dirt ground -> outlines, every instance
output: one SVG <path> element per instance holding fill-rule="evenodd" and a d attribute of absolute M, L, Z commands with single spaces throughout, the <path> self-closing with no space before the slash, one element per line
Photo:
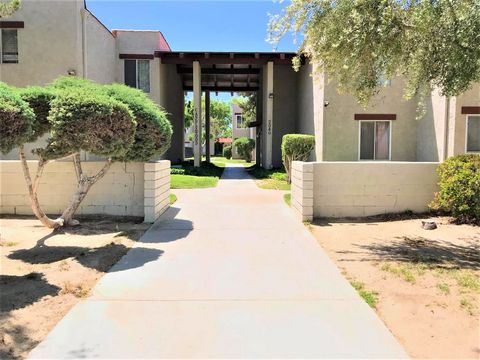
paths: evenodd
<path fill-rule="evenodd" d="M 308 226 L 321 245 L 341 269 L 366 301 L 373 304 L 379 316 L 412 358 L 437 358 L 480 359 L 480 227 L 451 224 L 449 218 L 434 218 L 438 225 L 437 230 L 422 230 L 420 219 L 389 221 L 367 221 L 337 220 L 330 222 L 325 219 Z"/>
<path fill-rule="evenodd" d="M 0 359 L 12 359 L 25 358 L 28 354 L 48 333 L 55 325 L 75 304 L 88 295 L 90 290 L 106 271 L 121 258 L 149 227 L 135 219 L 104 218 L 95 220 L 81 219 L 81 226 L 62 230 L 53 231 L 42 226 L 38 220 L 30 218 L 1 218 L 0 224 Z"/>

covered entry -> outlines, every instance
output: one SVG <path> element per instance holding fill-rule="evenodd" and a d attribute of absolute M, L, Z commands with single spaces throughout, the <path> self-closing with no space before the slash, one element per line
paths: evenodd
<path fill-rule="evenodd" d="M 202 93 L 205 93 L 205 138 L 210 139 L 210 126 L 209 105 L 211 92 L 257 92 L 257 119 L 249 125 L 257 128 L 256 154 L 257 163 L 266 168 L 270 168 L 281 165 L 280 152 L 281 136 L 286 133 L 295 131 L 295 122 L 297 106 L 297 76 L 291 65 L 295 53 L 196 52 L 182 52 L 158 51 L 154 55 L 160 59 L 161 67 L 175 65 L 169 71 L 176 71 L 180 79 L 183 91 L 192 91 L 194 107 L 194 160 L 195 166 L 200 166 L 202 151 Z M 206 146 L 206 157 L 208 162 L 210 157 L 209 146 Z"/>

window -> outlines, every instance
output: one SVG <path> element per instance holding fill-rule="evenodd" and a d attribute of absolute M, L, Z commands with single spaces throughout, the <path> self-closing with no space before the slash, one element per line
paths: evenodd
<path fill-rule="evenodd" d="M 236 127 L 239 128 L 243 128 L 243 119 L 242 115 L 236 115 Z"/>
<path fill-rule="evenodd" d="M 480 115 L 467 115 L 467 121 L 466 144 L 466 152 L 480 152 Z"/>
<path fill-rule="evenodd" d="M 359 158 L 361 160 L 390 160 L 390 143 L 391 121 L 360 121 L 360 135 Z"/>
<path fill-rule="evenodd" d="M 124 69 L 124 81 L 126 85 L 143 90 L 144 92 L 149 93 L 150 91 L 150 81 L 149 60 L 124 60 L 125 64 Z"/>
<path fill-rule="evenodd" d="M 3 63 L 18 63 L 18 44 L 17 29 L 2 29 L 1 34 L 1 43 L 2 47 L 1 61 Z"/>

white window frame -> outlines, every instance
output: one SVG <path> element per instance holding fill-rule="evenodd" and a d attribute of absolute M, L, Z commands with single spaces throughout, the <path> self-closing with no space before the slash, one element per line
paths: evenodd
<path fill-rule="evenodd" d="M 468 148 L 468 126 L 469 118 L 472 117 L 480 117 L 480 114 L 467 114 L 466 117 L 466 121 L 465 126 L 466 124 L 465 131 L 465 153 L 472 154 L 480 154 L 480 151 L 469 151 Z"/>
<path fill-rule="evenodd" d="M 125 60 L 135 61 L 135 68 L 136 74 L 135 78 L 136 80 L 136 84 L 135 88 L 139 90 L 144 90 L 139 88 L 138 77 L 139 79 L 139 69 L 138 62 L 143 60 L 144 61 L 148 61 L 149 63 L 148 71 L 149 73 L 149 91 L 148 92 L 144 91 L 145 93 L 150 94 L 151 92 L 151 86 L 152 82 L 151 75 L 151 65 L 150 60 L 140 59 L 125 59 L 124 62 L 124 69 L 125 67 Z M 125 83 L 125 78 L 124 80 L 124 85 Z"/>
<path fill-rule="evenodd" d="M 391 161 L 392 149 L 392 133 L 393 121 L 391 120 L 359 120 L 358 123 L 359 123 L 358 130 L 358 153 L 357 160 L 362 162 Z M 375 159 L 376 157 L 376 148 L 374 143 L 374 159 L 361 159 L 361 131 L 362 123 L 376 123 L 378 122 L 388 122 L 389 124 L 389 152 L 388 159 L 383 159 L 379 160 Z M 374 126 L 374 142 L 376 138 L 376 126 Z"/>
<path fill-rule="evenodd" d="M 20 59 L 20 53 L 19 46 L 20 48 L 19 42 L 20 44 L 19 37 L 19 29 L 15 28 L 3 28 L 1 29 L 0 30 L 0 64 L 18 64 Z M 3 62 L 3 47 L 2 42 L 3 44 L 3 30 L 15 30 L 17 33 L 17 61 L 15 62 Z"/>
<path fill-rule="evenodd" d="M 235 127 L 238 129 L 243 129 L 243 127 L 239 127 L 238 124 L 238 117 L 241 117 L 242 119 L 242 125 L 244 120 L 243 117 L 243 115 L 241 114 L 235 114 Z"/>

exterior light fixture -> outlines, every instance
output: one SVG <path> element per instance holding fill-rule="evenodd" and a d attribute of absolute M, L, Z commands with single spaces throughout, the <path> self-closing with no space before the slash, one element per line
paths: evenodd
<path fill-rule="evenodd" d="M 74 69 L 69 69 L 67 72 L 68 75 L 72 76 L 76 76 L 76 70 Z"/>
<path fill-rule="evenodd" d="M 329 105 L 329 101 L 325 100 L 327 101 L 324 101 L 324 107 L 328 107 Z"/>
<path fill-rule="evenodd" d="M 268 97 L 270 98 L 268 99 L 273 99 L 274 97 L 274 93 L 269 93 Z"/>

